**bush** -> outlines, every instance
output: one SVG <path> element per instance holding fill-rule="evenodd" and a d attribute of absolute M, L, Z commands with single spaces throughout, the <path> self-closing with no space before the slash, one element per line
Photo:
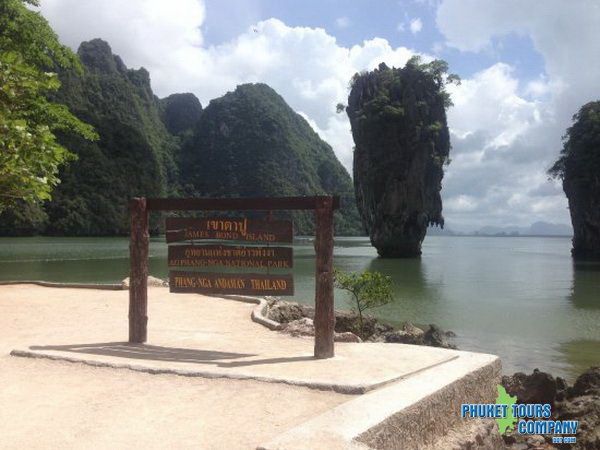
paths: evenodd
<path fill-rule="evenodd" d="M 392 281 L 390 277 L 386 276 L 379 272 L 369 272 L 371 271 L 345 273 L 336 269 L 334 272 L 334 283 L 335 287 L 350 292 L 352 301 L 352 309 L 359 315 L 360 337 L 364 339 L 364 326 L 363 311 L 390 303 L 393 299 Z"/>

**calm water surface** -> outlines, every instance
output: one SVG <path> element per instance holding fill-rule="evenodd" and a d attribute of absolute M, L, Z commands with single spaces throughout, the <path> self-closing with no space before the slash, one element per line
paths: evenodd
<path fill-rule="evenodd" d="M 339 269 L 350 271 L 369 269 L 380 271 L 392 277 L 395 284 L 395 302 L 375 311 L 375 315 L 396 324 L 408 320 L 421 325 L 435 323 L 458 334 L 455 342 L 460 349 L 493 353 L 501 356 L 505 373 L 511 373 L 517 370 L 529 371 L 537 367 L 571 379 L 587 367 L 600 364 L 600 264 L 573 265 L 570 255 L 570 238 L 488 237 L 454 237 L 432 236 L 425 240 L 422 259 L 401 260 L 379 259 L 366 238 L 337 238 L 334 262 Z M 39 280 L 73 282 L 118 282 L 128 274 L 128 240 L 124 238 L 0 238 L 0 280 Z M 314 303 L 314 252 L 309 239 L 300 239 L 295 244 L 295 301 Z M 167 279 L 168 271 L 166 263 L 167 247 L 163 238 L 152 238 L 150 252 L 150 274 Z M 336 291 L 336 306 L 342 308 L 348 305 L 345 293 Z"/>

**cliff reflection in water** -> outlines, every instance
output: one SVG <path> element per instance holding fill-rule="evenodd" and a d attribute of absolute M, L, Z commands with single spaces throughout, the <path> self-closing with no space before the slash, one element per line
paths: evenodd
<path fill-rule="evenodd" d="M 573 262 L 573 277 L 571 293 L 569 297 L 571 303 L 578 308 L 587 309 L 600 309 L 600 293 L 597 285 L 600 278 L 600 261 L 588 261 L 584 262 Z M 600 363 L 600 351 L 597 356 Z"/>
<path fill-rule="evenodd" d="M 585 338 L 570 340 L 562 343 L 558 346 L 558 350 L 561 354 L 567 377 L 571 381 L 593 364 L 600 364 L 600 341 L 597 337 L 595 328 L 599 325 L 584 327 L 576 323 L 572 326 L 579 326 L 578 333 Z M 572 288 L 567 300 L 580 313 L 585 315 L 592 311 L 600 311 L 600 292 L 598 288 L 600 277 L 600 261 L 573 261 L 573 269 Z"/>

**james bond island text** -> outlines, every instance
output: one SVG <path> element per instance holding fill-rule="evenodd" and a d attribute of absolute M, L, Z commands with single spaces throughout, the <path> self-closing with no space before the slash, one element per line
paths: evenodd
<path fill-rule="evenodd" d="M 247 219 L 213 218 L 204 219 L 192 218 L 166 218 L 166 236 L 167 242 L 173 242 L 187 240 L 200 240 L 204 239 L 231 240 L 251 242 L 282 242 L 291 243 L 293 239 L 292 221 L 268 221 Z"/>

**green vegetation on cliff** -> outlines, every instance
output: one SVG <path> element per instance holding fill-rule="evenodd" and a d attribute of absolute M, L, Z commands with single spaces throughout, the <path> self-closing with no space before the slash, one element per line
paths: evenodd
<path fill-rule="evenodd" d="M 338 234 L 360 234 L 360 224 L 354 202 L 351 179 L 341 164 L 336 158 L 331 147 L 320 138 L 303 118 L 292 110 L 274 90 L 265 84 L 244 84 L 222 97 L 211 101 L 202 114 L 202 118 L 192 138 L 182 150 L 181 182 L 186 189 L 186 195 L 197 196 L 240 196 L 244 197 L 265 196 L 296 196 L 332 193 L 341 195 L 342 210 L 337 213 L 335 222 Z M 300 234 L 312 233 L 313 213 L 294 213 L 296 231 Z"/>
<path fill-rule="evenodd" d="M 189 135 L 199 122 L 202 111 L 202 107 L 200 102 L 194 94 L 190 93 L 182 93 L 180 94 L 173 94 L 165 98 L 160 100 L 161 116 L 164 123 L 168 131 L 174 135 Z"/>
<path fill-rule="evenodd" d="M 78 118 L 94 126 L 99 136 L 95 143 L 63 132 L 58 135 L 60 143 L 75 152 L 78 158 L 61 169 L 59 176 L 61 182 L 54 191 L 52 200 L 41 206 L 24 203 L 0 216 L 0 235 L 48 234 L 61 235 L 125 235 L 129 230 L 127 200 L 134 196 L 208 196 L 212 197 L 312 195 L 330 193 L 342 196 L 342 210 L 336 213 L 336 226 L 338 234 L 361 234 L 360 223 L 354 201 L 351 179 L 334 154 L 330 146 L 320 139 L 305 120 L 291 109 L 275 91 L 263 84 L 239 86 L 236 91 L 214 100 L 204 111 L 194 94 L 175 94 L 161 100 L 154 96 L 150 86 L 150 75 L 145 69 L 129 70 L 119 57 L 114 55 L 106 42 L 97 39 L 82 43 L 77 53 L 84 71 L 60 70 L 61 89 L 53 94 L 52 101 L 66 105 Z M 313 213 L 293 213 L 297 234 L 312 233 Z M 159 226 L 158 216 L 151 221 L 153 230 Z"/>
<path fill-rule="evenodd" d="M 574 258 L 589 259 L 600 259 L 600 100 L 583 105 L 573 117 L 574 124 L 568 129 L 564 138 L 564 144 L 559 158 L 549 171 L 549 175 L 562 179 L 564 192 L 568 198 L 570 212 L 574 233 L 572 254 Z"/>
<path fill-rule="evenodd" d="M 403 68 L 390 68 L 383 63 L 372 72 L 357 74 L 353 77 L 346 111 L 350 120 L 355 145 L 354 160 L 354 182 L 357 204 L 365 227 L 380 256 L 387 257 L 419 256 L 428 225 L 443 225 L 442 208 L 440 193 L 444 165 L 449 162 L 450 143 L 445 110 L 452 103 L 443 86 L 448 82 L 459 81 L 456 75 L 445 76 L 448 68 L 445 62 L 437 60 L 427 64 L 421 64 L 418 57 L 412 57 Z"/>
<path fill-rule="evenodd" d="M 100 140 L 92 143 L 65 136 L 63 140 L 71 148 L 76 148 L 79 158 L 61 172 L 62 184 L 56 189 L 54 200 L 45 207 L 49 217 L 46 232 L 52 234 L 112 235 L 126 233 L 129 227 L 127 205 L 127 199 L 137 195 L 162 196 L 172 193 L 178 178 L 178 172 L 175 160 L 176 141 L 167 131 L 160 117 L 158 102 L 151 91 L 149 73 L 144 69 L 128 70 L 119 57 L 114 55 L 106 42 L 98 39 L 80 44 L 78 54 L 85 68 L 84 75 L 71 72 L 61 73 L 62 87 L 57 96 L 57 101 L 63 102 L 78 116 L 94 126 L 100 135 Z"/>

